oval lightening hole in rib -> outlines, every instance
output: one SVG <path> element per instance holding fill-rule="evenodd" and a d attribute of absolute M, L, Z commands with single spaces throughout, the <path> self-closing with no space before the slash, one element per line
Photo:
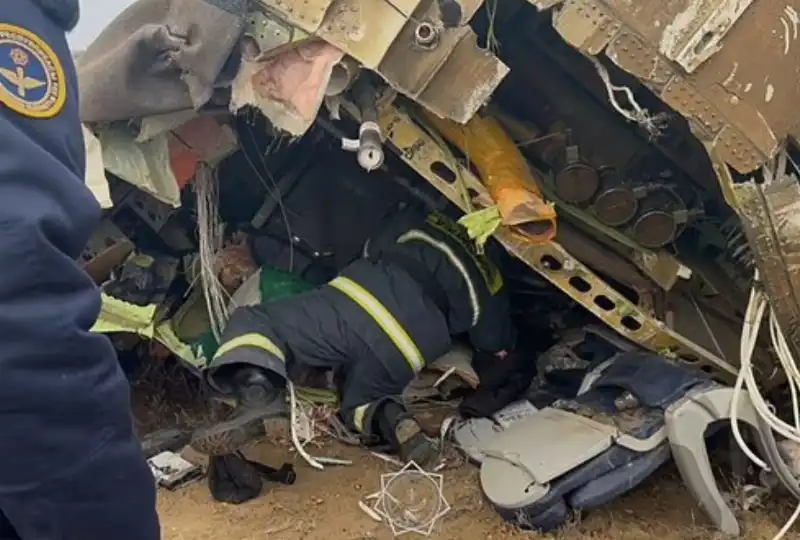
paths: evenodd
<path fill-rule="evenodd" d="M 457 177 L 455 172 L 449 167 L 444 163 L 440 161 L 434 161 L 430 166 L 431 171 L 438 176 L 443 180 L 449 184 L 454 184 Z"/>
<path fill-rule="evenodd" d="M 594 302 L 597 306 L 606 311 L 610 311 L 614 309 L 616 305 L 611 299 L 604 295 L 599 295 L 594 298 Z"/>
<path fill-rule="evenodd" d="M 563 268 L 563 264 L 558 259 L 551 255 L 545 255 L 540 258 L 540 262 L 546 269 L 554 271 L 558 271 Z"/>
<path fill-rule="evenodd" d="M 621 319 L 621 323 L 624 327 L 630 331 L 637 331 L 642 328 L 642 324 L 636 319 L 631 316 L 626 316 Z"/>
<path fill-rule="evenodd" d="M 569 282 L 571 286 L 577 290 L 582 293 L 586 293 L 591 290 L 591 286 L 584 278 L 577 276 L 573 276 L 575 277 L 570 278 Z"/>

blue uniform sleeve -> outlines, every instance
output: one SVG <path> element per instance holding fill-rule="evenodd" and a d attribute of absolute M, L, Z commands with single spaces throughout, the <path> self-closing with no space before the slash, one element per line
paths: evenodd
<path fill-rule="evenodd" d="M 159 537 L 154 482 L 133 432 L 128 385 L 107 338 L 89 332 L 100 311 L 100 292 L 76 261 L 100 217 L 99 206 L 84 184 L 85 155 L 78 113 L 77 80 L 63 30 L 34 0 L 20 0 L 0 15 L 0 338 L 0 529 L 13 527 L 21 538 L 80 538 L 84 540 L 155 540 Z"/>

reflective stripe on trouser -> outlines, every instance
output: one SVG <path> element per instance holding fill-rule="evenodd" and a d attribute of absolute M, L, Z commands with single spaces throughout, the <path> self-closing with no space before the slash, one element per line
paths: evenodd
<path fill-rule="evenodd" d="M 341 411 L 341 415 L 347 427 L 359 434 L 369 437 L 378 434 L 386 436 L 386 433 L 380 433 L 379 423 L 383 414 L 384 408 L 388 403 L 394 403 L 398 406 L 398 410 L 406 411 L 401 396 L 394 393 L 354 407 L 343 407 Z"/>
<path fill-rule="evenodd" d="M 332 280 L 329 284 L 347 296 L 368 313 L 390 339 L 405 359 L 414 374 L 421 372 L 425 364 L 424 360 L 418 348 L 401 324 L 397 320 L 372 294 L 351 279 L 341 276 Z"/>
<path fill-rule="evenodd" d="M 354 409 L 353 414 L 353 425 L 358 433 L 364 433 L 365 429 L 364 423 L 366 414 L 371 404 L 366 404 L 358 406 Z"/>
<path fill-rule="evenodd" d="M 215 353 L 214 359 L 217 359 L 226 354 L 240 347 L 250 347 L 260 349 L 272 355 L 285 363 L 285 355 L 273 341 L 262 334 L 254 333 L 247 333 L 234 338 L 222 344 Z"/>
<path fill-rule="evenodd" d="M 402 393 L 409 383 L 414 379 L 415 375 L 411 370 L 397 370 L 402 372 L 392 374 L 387 371 L 385 366 L 376 358 L 369 356 L 360 359 L 349 366 L 344 373 L 344 382 L 340 390 L 340 413 L 348 428 L 366 436 L 372 435 L 375 427 L 374 415 L 387 401 L 394 401 L 402 406 Z"/>

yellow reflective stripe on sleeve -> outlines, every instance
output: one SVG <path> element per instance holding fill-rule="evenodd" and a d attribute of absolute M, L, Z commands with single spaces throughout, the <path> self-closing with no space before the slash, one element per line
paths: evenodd
<path fill-rule="evenodd" d="M 382 329 L 405 358 L 414 373 L 420 373 L 425 365 L 421 354 L 416 345 L 405 330 L 390 312 L 370 293 L 355 282 L 346 277 L 340 276 L 331 281 L 330 285 L 349 297 L 369 314 Z"/>
<path fill-rule="evenodd" d="M 247 333 L 232 339 L 221 345 L 214 356 L 215 359 L 231 351 L 236 348 L 243 347 L 252 347 L 261 349 L 266 351 L 278 358 L 285 363 L 285 355 L 272 340 L 261 334 L 255 333 Z"/>
<path fill-rule="evenodd" d="M 369 407 L 369 404 L 365 404 L 355 408 L 353 420 L 354 426 L 359 433 L 364 433 L 364 421 L 366 413 Z"/>
<path fill-rule="evenodd" d="M 472 313 L 471 326 L 476 326 L 480 317 L 480 308 L 476 286 L 473 282 L 466 267 L 453 250 L 446 244 L 437 240 L 423 231 L 412 229 L 399 237 L 398 243 L 405 243 L 409 241 L 416 240 L 421 241 L 440 251 L 444 257 L 448 259 L 453 266 L 458 270 L 467 286 Z"/>

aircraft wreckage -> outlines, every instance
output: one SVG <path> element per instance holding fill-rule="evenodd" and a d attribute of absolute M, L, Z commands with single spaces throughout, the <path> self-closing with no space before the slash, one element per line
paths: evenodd
<path fill-rule="evenodd" d="M 797 394 L 800 347 L 800 188 L 798 178 L 800 119 L 793 113 L 800 96 L 800 2 L 755 0 L 486 0 L 140 0 L 120 15 L 77 60 L 89 167 L 86 180 L 107 212 L 105 221 L 84 253 L 86 268 L 104 289 L 104 307 L 95 331 L 135 333 L 156 340 L 192 369 L 201 370 L 207 358 L 197 340 L 219 329 L 236 302 L 258 301 L 258 267 L 287 268 L 311 282 L 322 283 L 356 256 L 383 212 L 409 198 L 461 209 L 473 237 L 494 236 L 516 260 L 513 277 L 522 327 L 557 338 L 538 361 L 586 370 L 579 389 L 565 399 L 530 405 L 536 411 L 510 422 L 471 423 L 454 427 L 455 440 L 481 467 L 482 490 L 501 514 L 519 525 L 545 529 L 558 524 L 566 511 L 591 509 L 626 491 L 671 458 L 717 527 L 734 535 L 740 530 L 712 475 L 706 445 L 709 424 L 734 416 L 735 437 L 747 448 L 739 423 L 759 433 L 749 454 L 800 497 L 800 487 L 779 448 L 800 440 L 800 427 L 774 411 L 768 398 Z M 148 293 L 126 294 L 139 278 L 130 263 L 140 269 L 157 267 Z M 177 280 L 188 284 L 179 296 L 171 290 Z M 609 409 L 607 387 L 618 389 Z M 589 330 L 565 331 L 577 321 Z M 671 379 L 667 389 L 652 379 Z"/>

